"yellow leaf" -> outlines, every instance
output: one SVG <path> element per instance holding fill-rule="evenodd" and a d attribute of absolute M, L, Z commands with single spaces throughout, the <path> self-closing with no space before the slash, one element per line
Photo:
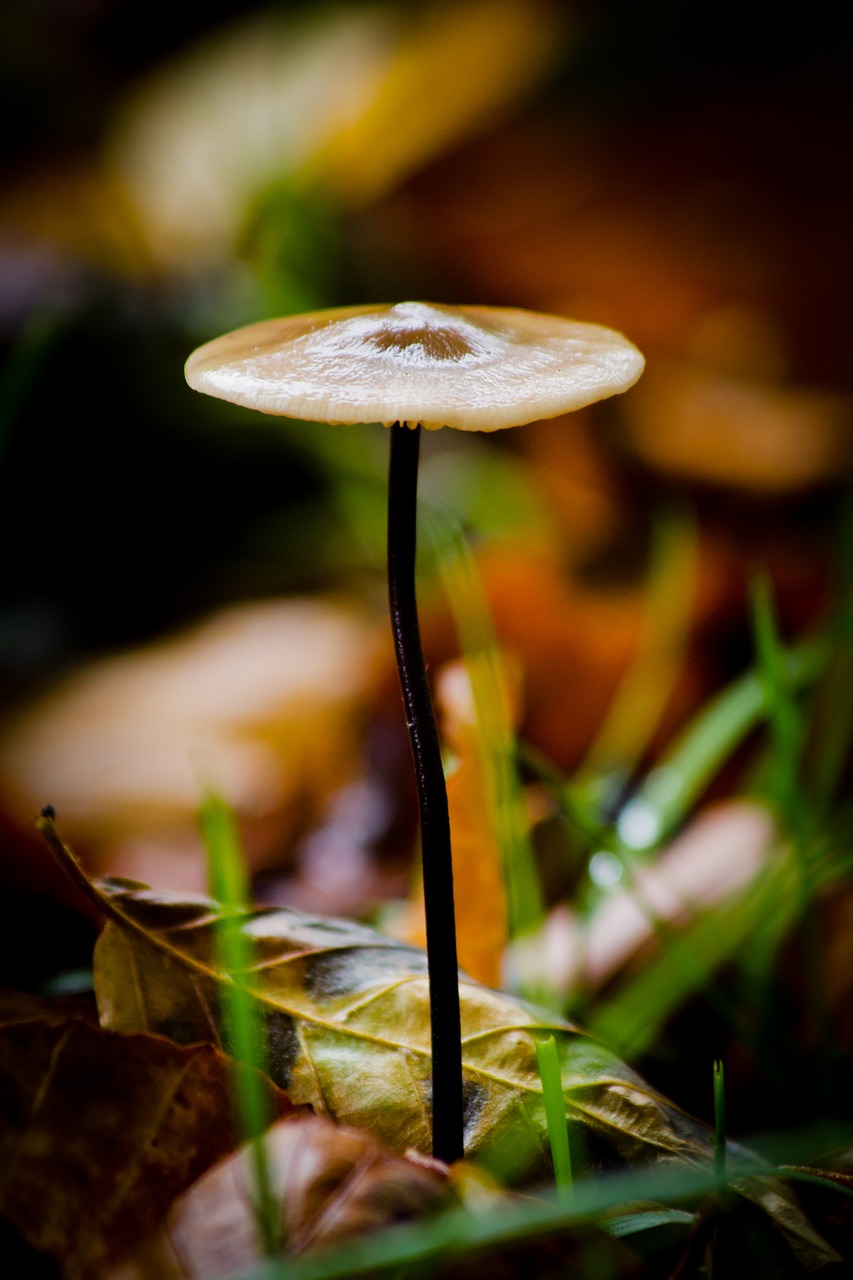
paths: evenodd
<path fill-rule="evenodd" d="M 255 962 L 245 978 L 265 1032 L 270 1074 L 295 1102 L 372 1133 L 394 1150 L 431 1150 L 429 995 L 425 953 L 354 923 L 273 908 L 246 912 L 242 927 L 253 941 Z M 699 1163 L 712 1158 L 709 1131 L 666 1100 L 606 1048 L 574 1026 L 531 1005 L 460 975 L 463 1051 L 465 1152 L 512 1180 L 548 1176 L 550 1149 L 534 1037 L 545 1030 L 557 1039 L 569 1126 L 597 1167 L 674 1157 Z M 95 952 L 95 985 L 102 1024 L 118 1031 L 152 1030 L 180 1041 L 208 1040 L 228 1048 L 228 1030 L 219 1021 L 219 990 L 229 979 L 215 968 L 213 931 L 221 909 L 208 898 L 161 893 L 133 882 L 110 880 L 88 883 L 70 851 L 63 848 L 49 820 L 41 829 L 68 872 L 108 916 Z"/>
<path fill-rule="evenodd" d="M 361 109 L 308 160 L 303 176 L 324 182 L 347 201 L 362 205 L 370 204 L 444 151 L 496 122 L 541 81 L 566 49 L 566 25 L 553 5 L 541 0 L 459 0 L 429 5 L 406 26 L 362 104 Z"/>

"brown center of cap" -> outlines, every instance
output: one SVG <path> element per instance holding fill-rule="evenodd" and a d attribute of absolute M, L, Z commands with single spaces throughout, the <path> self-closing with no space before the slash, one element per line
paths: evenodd
<path fill-rule="evenodd" d="M 404 350 L 418 346 L 428 358 L 436 360 L 458 360 L 473 353 L 473 349 L 459 333 L 450 328 L 426 326 L 414 326 L 405 328 L 382 329 L 371 335 L 367 340 L 376 348 L 382 350 Z"/>
<path fill-rule="evenodd" d="M 186 377 L 193 388 L 271 414 L 306 420 L 339 423 L 408 421 L 431 429 L 445 426 L 464 431 L 492 431 L 566 413 L 629 388 L 642 371 L 643 357 L 623 335 L 599 326 L 512 308 L 439 305 L 412 301 L 331 309 L 302 316 L 271 319 L 247 326 L 200 346 L 187 360 Z"/>

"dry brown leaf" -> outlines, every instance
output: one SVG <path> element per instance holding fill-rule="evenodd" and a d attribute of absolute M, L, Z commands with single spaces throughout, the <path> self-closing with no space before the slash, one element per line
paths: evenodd
<path fill-rule="evenodd" d="M 34 1248 L 59 1260 L 64 1280 L 87 1280 L 120 1260 L 156 1227 L 174 1198 L 234 1147 L 237 1139 L 232 1120 L 228 1060 L 209 1043 L 182 1047 L 155 1035 L 105 1031 L 69 1011 L 67 1003 L 49 1003 L 0 992 L 0 1215 Z M 294 1111 L 287 1096 L 270 1084 L 268 1097 L 275 1114 Z"/>
<path fill-rule="evenodd" d="M 446 1165 L 392 1153 L 366 1132 L 336 1125 L 323 1117 L 305 1115 L 280 1122 L 269 1130 L 264 1138 L 273 1197 L 279 1207 L 284 1253 L 292 1256 L 320 1246 L 330 1246 L 435 1209 L 450 1197 Z M 251 1198 L 252 1170 L 245 1148 L 210 1170 L 175 1202 L 162 1229 L 130 1260 L 111 1276 L 111 1280 L 208 1280 L 237 1272 L 261 1260 Z"/>
<path fill-rule="evenodd" d="M 270 1129 L 265 1138 L 274 1196 L 280 1208 L 284 1256 L 295 1256 L 317 1248 L 345 1245 L 347 1241 L 415 1217 L 462 1204 L 474 1218 L 500 1214 L 505 1205 L 520 1203 L 522 1198 L 492 1181 L 481 1167 L 462 1161 L 451 1168 L 416 1155 L 395 1156 L 365 1132 L 338 1126 L 322 1118 L 305 1116 L 284 1121 Z M 244 1271 L 261 1260 L 250 1203 L 249 1167 L 245 1151 L 228 1158 L 206 1174 L 175 1202 L 164 1225 L 130 1260 L 109 1275 L 109 1280 L 207 1280 Z M 622 1243 L 592 1224 L 575 1224 L 570 1228 L 484 1250 L 464 1251 L 456 1259 L 433 1263 L 434 1271 L 449 1280 L 473 1280 L 486 1274 L 493 1280 L 505 1280 L 579 1267 L 594 1253 L 597 1280 L 646 1274 L 635 1255 Z"/>
<path fill-rule="evenodd" d="M 415 21 L 404 26 L 400 37 L 361 107 L 305 167 L 305 176 L 336 192 L 348 204 L 369 205 L 436 156 L 459 146 L 462 139 L 485 130 L 517 107 L 518 102 L 546 77 L 565 50 L 567 33 L 559 8 L 546 0 L 469 0 L 464 4 L 431 4 L 412 11 Z"/>

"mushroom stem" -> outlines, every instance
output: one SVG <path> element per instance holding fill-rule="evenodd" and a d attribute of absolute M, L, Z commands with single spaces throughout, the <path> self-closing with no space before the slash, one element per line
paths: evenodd
<path fill-rule="evenodd" d="M 415 578 L 418 464 L 421 427 L 397 422 L 392 425 L 388 493 L 388 575 L 390 608 L 397 663 L 416 775 L 419 805 L 429 983 L 432 1059 L 432 1146 L 434 1156 L 448 1163 L 463 1157 L 463 1119 L 461 1029 L 451 851 L 447 795 L 439 743 L 422 653 L 416 601 Z"/>

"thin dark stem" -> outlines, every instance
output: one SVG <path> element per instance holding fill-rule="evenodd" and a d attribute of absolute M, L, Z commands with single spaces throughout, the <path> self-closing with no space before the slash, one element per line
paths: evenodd
<path fill-rule="evenodd" d="M 463 1156 L 463 1122 L 461 1028 L 448 803 L 437 732 L 423 658 L 416 605 L 415 574 L 417 491 L 420 427 L 410 428 L 398 422 L 392 425 L 388 498 L 388 574 L 390 609 L 397 662 L 417 780 L 420 816 L 432 1046 L 433 1154 L 448 1163 Z"/>

